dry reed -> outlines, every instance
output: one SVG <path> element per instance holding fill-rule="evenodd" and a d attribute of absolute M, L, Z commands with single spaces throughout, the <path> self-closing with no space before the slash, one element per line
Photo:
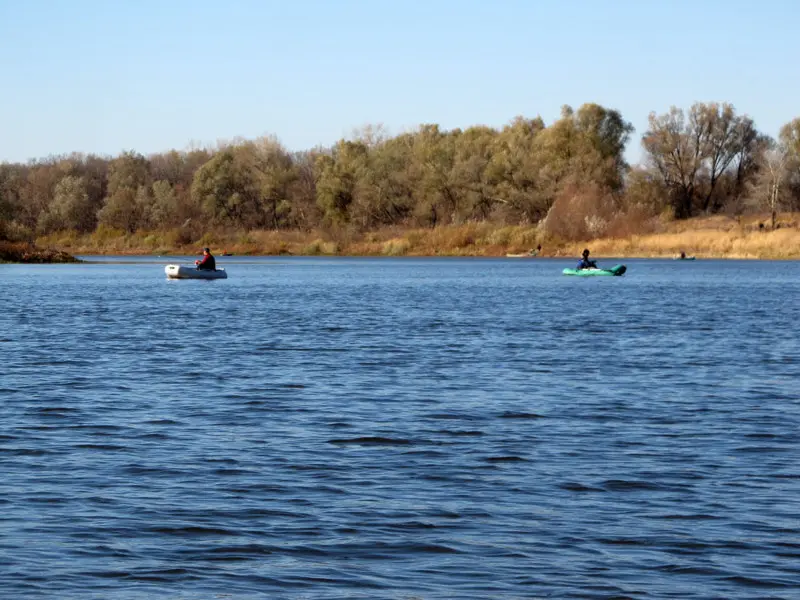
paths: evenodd
<path fill-rule="evenodd" d="M 583 247 L 589 247 L 595 256 L 634 257 L 671 257 L 683 252 L 700 257 L 800 259 L 800 214 L 785 214 L 778 217 L 779 228 L 770 229 L 768 217 L 760 215 L 743 218 L 714 217 L 677 221 L 650 223 L 636 234 L 620 235 L 629 228 L 616 228 L 617 236 L 568 242 L 547 234 L 535 226 L 500 226 L 487 223 L 470 223 L 432 228 L 385 228 L 363 233 L 351 230 L 273 231 L 212 230 L 193 236 L 182 230 L 156 231 L 130 233 L 101 227 L 92 234 L 58 233 L 37 239 L 37 245 L 59 248 L 75 254 L 198 254 L 203 246 L 209 246 L 216 254 L 263 255 L 439 256 L 503 256 L 507 253 L 522 253 L 542 244 L 542 256 L 579 256 Z"/>

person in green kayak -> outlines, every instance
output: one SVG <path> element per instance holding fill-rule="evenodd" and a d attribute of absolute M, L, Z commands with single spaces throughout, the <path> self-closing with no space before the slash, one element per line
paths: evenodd
<path fill-rule="evenodd" d="M 212 271 L 216 270 L 215 263 L 215 259 L 210 252 L 209 248 L 205 247 L 203 251 L 204 256 L 202 260 L 196 260 L 195 263 L 197 270 L 208 270 Z"/>
<path fill-rule="evenodd" d="M 577 265 L 576 268 L 578 270 L 594 268 L 598 268 L 596 262 L 589 260 L 590 251 L 585 248 L 582 254 L 582 258 Z"/>

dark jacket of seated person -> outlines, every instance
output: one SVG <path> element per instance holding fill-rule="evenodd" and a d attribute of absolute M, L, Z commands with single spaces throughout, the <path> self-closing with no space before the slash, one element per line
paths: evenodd
<path fill-rule="evenodd" d="M 590 253 L 588 249 L 584 249 L 581 260 L 578 263 L 576 267 L 577 270 L 588 269 L 593 268 L 597 268 L 596 262 L 589 259 L 589 255 Z"/>
<path fill-rule="evenodd" d="M 208 248 L 204 248 L 204 258 L 200 261 L 195 261 L 198 270 L 216 270 L 215 262 L 215 258 L 211 254 Z"/>

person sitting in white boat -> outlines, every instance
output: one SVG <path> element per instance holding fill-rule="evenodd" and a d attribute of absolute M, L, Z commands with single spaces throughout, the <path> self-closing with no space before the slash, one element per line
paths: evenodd
<path fill-rule="evenodd" d="M 215 259 L 210 252 L 209 248 L 205 247 L 203 251 L 204 256 L 202 260 L 196 260 L 195 263 L 197 270 L 205 270 L 216 271 Z"/>
<path fill-rule="evenodd" d="M 585 248 L 582 254 L 582 258 L 579 262 L 576 267 L 577 270 L 597 268 L 596 262 L 589 260 L 590 251 Z"/>

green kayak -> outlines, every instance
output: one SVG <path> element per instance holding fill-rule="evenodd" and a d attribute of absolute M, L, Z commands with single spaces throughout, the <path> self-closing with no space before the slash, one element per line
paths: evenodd
<path fill-rule="evenodd" d="M 586 269 L 580 269 L 566 268 L 562 271 L 564 275 L 587 276 L 622 276 L 626 271 L 626 265 L 617 265 L 609 269 L 594 268 Z"/>

